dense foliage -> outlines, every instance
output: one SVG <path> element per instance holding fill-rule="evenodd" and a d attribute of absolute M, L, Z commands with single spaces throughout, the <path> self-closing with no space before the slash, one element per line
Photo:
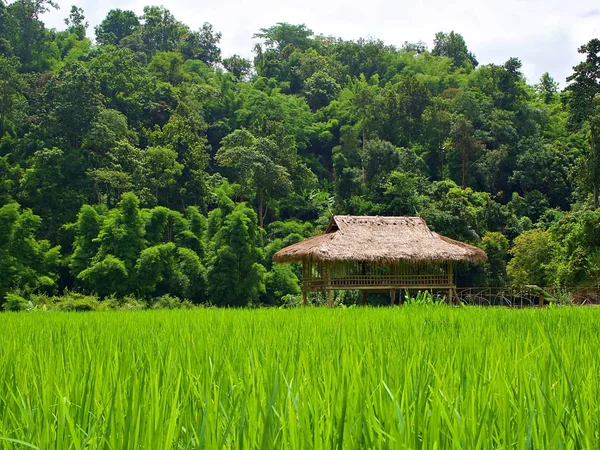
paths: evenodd
<path fill-rule="evenodd" d="M 154 298 L 167 294 L 192 301 L 229 305 L 275 303 L 298 292 L 296 269 L 273 267 L 270 258 L 276 250 L 320 230 L 332 213 L 423 216 L 434 231 L 483 247 L 491 257 L 484 267 L 462 267 L 458 283 L 486 285 L 520 284 L 597 285 L 600 272 L 599 150 L 600 40 L 592 40 L 580 49 L 584 60 L 575 69 L 563 93 L 548 73 L 534 86 L 526 84 L 517 57 L 499 66 L 478 61 L 458 32 L 437 33 L 431 51 L 420 42 L 396 48 L 374 39 L 347 41 L 313 33 L 303 25 L 281 23 L 258 31 L 254 62 L 234 54 L 224 58 L 219 48 L 220 34 L 207 23 L 192 31 L 163 7 L 147 6 L 141 18 L 131 11 L 112 10 L 95 29 L 93 43 L 81 8 L 72 7 L 63 32 L 45 27 L 41 16 L 55 6 L 51 0 L 18 0 L 8 4 L 0 0 L 0 243 L 3 264 L 0 300 L 9 294 L 58 293 L 66 289 L 106 296 Z"/>
<path fill-rule="evenodd" d="M 593 449 L 600 447 L 600 395 L 599 310 L 595 308 L 557 308 L 520 310 L 440 307 L 310 310 L 203 310 L 106 313 L 6 314 L 2 316 L 0 364 L 0 447 L 6 450 L 28 448 L 51 449 L 207 448 L 370 449 L 487 448 Z"/>

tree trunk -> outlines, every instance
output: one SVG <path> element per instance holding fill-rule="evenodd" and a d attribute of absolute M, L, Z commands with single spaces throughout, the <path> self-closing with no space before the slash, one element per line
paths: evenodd
<path fill-rule="evenodd" d="M 364 124 L 362 127 L 362 150 L 364 151 L 366 139 L 366 132 Z"/>
<path fill-rule="evenodd" d="M 173 223 L 172 216 L 170 216 L 168 217 L 167 226 L 167 234 L 166 238 L 167 242 L 173 242 Z"/>
<path fill-rule="evenodd" d="M 259 226 L 262 230 L 264 224 L 263 205 L 263 199 L 262 192 L 260 189 L 258 192 L 258 214 Z"/>
<path fill-rule="evenodd" d="M 258 189 L 258 210 L 259 232 L 259 240 L 261 247 L 263 244 L 263 237 L 264 223 L 265 213 L 263 212 L 264 206 L 264 202 L 262 190 Z"/>
<path fill-rule="evenodd" d="M 592 179 L 593 192 L 594 204 L 594 208 L 598 209 L 600 205 L 599 202 L 599 187 L 598 183 L 597 178 L 600 174 L 596 173 L 597 164 L 594 163 L 598 157 L 596 154 L 596 140 L 597 132 L 595 124 L 592 121 L 590 128 L 591 139 L 590 140 L 590 148 L 591 154 L 589 160 L 592 166 L 590 175 Z"/>
<path fill-rule="evenodd" d="M 23 49 L 24 51 L 22 57 L 25 64 L 29 63 L 31 58 L 31 54 L 32 28 L 31 24 L 32 20 L 28 16 L 26 8 L 26 2 L 22 0 L 21 2 L 21 6 L 23 17 L 23 36 L 22 40 L 23 44 Z"/>
<path fill-rule="evenodd" d="M 463 189 L 466 188 L 467 180 L 468 160 L 468 153 L 465 151 L 463 151 L 462 156 L 462 182 L 461 184 Z"/>

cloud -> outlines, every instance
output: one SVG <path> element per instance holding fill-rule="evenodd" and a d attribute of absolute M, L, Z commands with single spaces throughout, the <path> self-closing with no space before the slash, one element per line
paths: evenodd
<path fill-rule="evenodd" d="M 586 11 L 582 13 L 581 13 L 579 17 L 584 19 L 593 18 L 600 16 L 600 10 L 598 9 L 594 9 Z"/>
<path fill-rule="evenodd" d="M 481 64 L 502 63 L 510 57 L 517 57 L 522 60 L 524 73 L 530 82 L 535 83 L 546 70 L 563 85 L 566 77 L 581 58 L 576 49 L 599 34 L 595 19 L 600 13 L 593 0 L 584 0 L 568 3 L 561 0 L 504 0 L 500 3 L 475 0 L 431 0 L 424 2 L 410 0 L 372 0 L 366 3 L 361 0 L 305 0 L 298 2 L 275 0 L 206 0 L 199 2 L 192 0 L 153 1 L 133 0 L 110 0 L 100 3 L 90 0 L 75 0 L 75 4 L 83 8 L 90 25 L 90 33 L 93 37 L 93 27 L 101 21 L 109 10 L 114 8 L 131 9 L 140 15 L 145 4 L 165 5 L 178 19 L 196 29 L 206 22 L 212 23 L 215 30 L 223 32 L 221 47 L 224 55 L 239 54 L 252 57 L 253 40 L 251 36 L 261 28 L 271 26 L 278 22 L 304 23 L 316 33 L 351 39 L 370 36 L 384 40 L 388 44 L 400 46 L 406 41 L 412 42 L 423 41 L 431 45 L 436 32 L 453 30 L 461 33 Z M 51 26 L 61 28 L 73 1 L 59 0 L 62 10 L 49 13 L 43 19 Z"/>

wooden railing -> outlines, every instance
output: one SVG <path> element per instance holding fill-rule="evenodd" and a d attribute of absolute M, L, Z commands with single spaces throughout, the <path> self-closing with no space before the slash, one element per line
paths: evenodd
<path fill-rule="evenodd" d="M 378 288 L 382 289 L 389 288 L 394 288 L 399 289 L 413 287 L 434 288 L 442 288 L 446 286 L 451 287 L 452 283 L 447 274 L 425 274 L 421 275 L 349 275 L 341 277 L 333 277 L 329 279 L 323 278 L 304 278 L 303 285 L 306 290 L 335 289 L 351 289 Z"/>

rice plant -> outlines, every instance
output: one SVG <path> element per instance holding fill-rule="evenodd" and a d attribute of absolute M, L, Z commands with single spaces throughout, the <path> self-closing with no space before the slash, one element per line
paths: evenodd
<path fill-rule="evenodd" d="M 252 449 L 281 448 L 296 449 L 563 448 L 600 448 L 600 310 L 589 308 L 567 308 L 520 310 L 439 307 L 415 308 L 376 308 L 261 310 L 189 310 L 86 313 L 66 312 L 3 313 L 0 318 L 0 448 L 7 449 Z"/>

